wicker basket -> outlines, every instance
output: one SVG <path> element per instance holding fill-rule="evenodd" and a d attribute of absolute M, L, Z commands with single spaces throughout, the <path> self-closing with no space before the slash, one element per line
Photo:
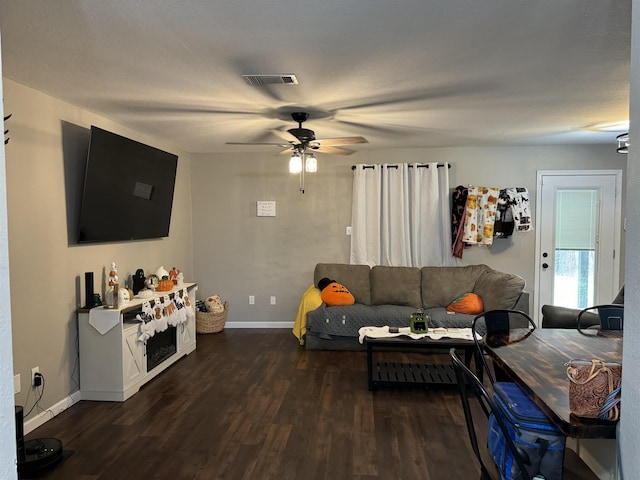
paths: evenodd
<path fill-rule="evenodd" d="M 224 302 L 224 311 L 218 313 L 216 312 L 206 312 L 196 311 L 196 332 L 200 334 L 217 333 L 223 330 L 226 322 L 228 309 L 228 302 Z"/>

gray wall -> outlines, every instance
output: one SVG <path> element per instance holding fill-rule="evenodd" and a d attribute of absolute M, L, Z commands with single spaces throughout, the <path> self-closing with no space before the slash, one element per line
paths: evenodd
<path fill-rule="evenodd" d="M 640 427 L 640 354 L 640 326 L 636 320 L 640 316 L 640 211 L 636 208 L 630 208 L 628 215 L 628 223 L 626 256 L 625 301 L 626 318 L 633 321 L 626 321 L 623 348 L 623 368 L 622 401 L 619 442 L 621 451 L 623 472 L 627 480 L 638 478 L 640 470 Z M 632 35 L 630 117 L 631 124 L 630 139 L 640 139 L 640 65 L 639 61 L 640 45 L 640 1 L 634 0 L 632 11 Z M 640 205 L 640 150 L 636 141 L 631 147 L 628 157 L 627 193 L 627 204 L 632 205 Z"/>
<path fill-rule="evenodd" d="M 103 269 L 115 260 L 121 283 L 139 268 L 154 272 L 161 265 L 177 267 L 185 271 L 185 281 L 193 281 L 191 208 L 191 179 L 189 155 L 173 148 L 162 140 L 145 137 L 108 120 L 3 78 L 5 112 L 14 114 L 8 124 L 11 140 L 5 149 L 6 167 L 13 358 L 13 373 L 21 375 L 22 391 L 15 396 L 15 403 L 30 408 L 35 400 L 35 391 L 30 389 L 30 368 L 38 366 L 45 377 L 46 387 L 40 407 L 56 412 L 71 404 L 68 397 L 79 390 L 76 308 L 84 304 L 84 272 L 94 272 L 96 292 L 101 292 Z M 88 129 L 92 124 L 179 155 L 178 168 L 169 239 L 80 246 L 73 244 L 79 199 L 78 191 L 83 182 L 82 162 L 86 162 L 88 142 Z M 42 411 L 35 409 L 28 422 Z M 51 416 L 46 412 L 43 421 Z"/>
<path fill-rule="evenodd" d="M 12 387 L 13 366 L 11 336 L 11 323 L 9 277 L 6 190 L 6 178 L 0 175 L 0 446 L 0 478 L 9 479 L 17 479 L 16 462 L 16 450 L 14 446 L 15 432 L 15 425 L 12 414 L 13 410 Z M 5 155 L 4 148 L 0 145 L 0 172 L 5 170 Z M 4 118 L 2 102 L 0 104 L 0 118 Z M 2 98 L 2 87 L 0 83 L 0 98 Z M 1 75 L 1 54 L 0 56 L 0 79 Z"/>
<path fill-rule="evenodd" d="M 380 151 L 361 151 L 348 157 L 320 156 L 318 173 L 306 175 L 306 194 L 298 193 L 298 176 L 288 174 L 288 158 L 282 155 L 249 153 L 192 155 L 192 175 L 195 272 L 202 296 L 217 293 L 230 302 L 228 322 L 292 322 L 295 316 L 300 296 L 313 281 L 313 268 L 317 262 L 349 262 L 349 241 L 344 228 L 350 224 L 352 175 L 351 166 L 356 163 L 435 162 L 451 162 L 450 185 L 525 186 L 531 193 L 532 214 L 535 218 L 536 170 L 605 169 L 626 169 L 626 156 L 615 153 L 616 144 L 607 145 L 564 147 L 534 147 L 407 149 Z M 485 263 L 496 269 L 515 273 L 525 278 L 529 289 L 533 294 L 535 231 L 517 234 L 506 240 L 497 240 L 491 248 L 477 247 L 465 251 L 461 264 Z M 273 199 L 277 205 L 277 217 L 256 217 L 256 201 Z M 248 305 L 248 295 L 256 295 L 256 305 Z M 278 305 L 269 306 L 269 297 L 277 296 Z"/>

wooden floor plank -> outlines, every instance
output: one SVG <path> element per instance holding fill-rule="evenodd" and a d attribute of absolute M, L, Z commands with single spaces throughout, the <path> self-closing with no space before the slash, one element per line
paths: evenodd
<path fill-rule="evenodd" d="M 254 480 L 362 480 L 447 479 L 479 478 L 479 472 L 468 443 L 463 415 L 456 390 L 433 388 L 381 388 L 374 392 L 367 391 L 366 352 L 306 351 L 289 330 L 259 330 L 239 329 L 198 336 L 197 350 L 162 373 L 125 402 L 80 402 L 30 433 L 27 438 L 55 437 L 61 440 L 65 449 L 74 451 L 72 455 L 43 478 L 54 480 L 112 480 L 148 478 L 159 480 Z M 388 354 L 388 361 L 427 364 L 449 363 L 448 354 L 432 353 L 424 354 Z"/>

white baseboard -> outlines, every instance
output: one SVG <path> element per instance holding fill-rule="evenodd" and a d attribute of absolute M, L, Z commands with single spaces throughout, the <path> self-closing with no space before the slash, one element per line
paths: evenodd
<path fill-rule="evenodd" d="M 225 328 L 236 329 L 244 328 L 253 329 L 269 328 L 280 329 L 292 329 L 295 322 L 228 322 L 225 324 Z"/>
<path fill-rule="evenodd" d="M 63 399 L 46 410 L 24 422 L 24 433 L 25 435 L 31 432 L 51 419 L 81 400 L 81 396 L 80 391 L 76 391 L 69 396 Z"/>

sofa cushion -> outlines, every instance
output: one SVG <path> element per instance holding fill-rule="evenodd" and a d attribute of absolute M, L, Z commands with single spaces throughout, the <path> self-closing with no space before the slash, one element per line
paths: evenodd
<path fill-rule="evenodd" d="M 319 281 L 324 277 L 334 280 L 348 288 L 354 297 L 355 302 L 367 305 L 371 305 L 370 285 L 370 267 L 365 265 L 335 264 L 319 263 L 315 266 L 314 277 L 314 285 L 317 286 Z"/>
<path fill-rule="evenodd" d="M 480 296 L 483 300 L 485 311 L 496 309 L 510 309 L 514 307 L 523 291 L 526 283 L 522 277 L 512 274 L 497 271 L 490 269 L 480 275 L 472 291 Z"/>
<path fill-rule="evenodd" d="M 371 282 L 371 303 L 374 305 L 381 305 L 385 304 L 407 306 L 411 306 L 417 308 L 421 308 L 421 280 L 420 269 L 413 267 L 404 267 L 374 266 L 371 270 L 370 276 Z"/>
<path fill-rule="evenodd" d="M 453 300 L 467 292 L 472 292 L 477 280 L 481 274 L 491 269 L 485 265 L 470 265 L 472 266 L 450 267 L 424 267 L 421 269 L 422 287 L 422 294 L 423 308 L 446 308 Z"/>

